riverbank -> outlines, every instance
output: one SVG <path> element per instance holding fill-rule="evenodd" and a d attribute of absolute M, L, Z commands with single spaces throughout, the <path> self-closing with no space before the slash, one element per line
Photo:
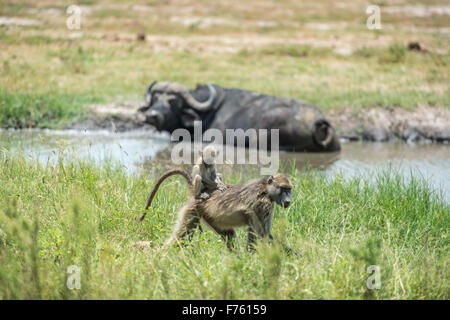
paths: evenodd
<path fill-rule="evenodd" d="M 182 248 L 174 247 L 162 255 L 161 248 L 175 222 L 175 212 L 189 199 L 185 181 L 175 178 L 163 184 L 149 215 L 140 225 L 135 222 L 145 203 L 149 188 L 156 181 L 146 173 L 130 176 L 122 168 L 106 164 L 102 168 L 83 161 L 61 161 L 45 166 L 1 151 L 0 157 L 0 208 L 0 247 L 0 299 L 363 299 L 449 299 L 448 237 L 449 221 L 448 216 L 449 208 L 423 180 L 415 178 L 407 182 L 391 172 L 379 173 L 374 182 L 368 183 L 358 177 L 345 181 L 338 176 L 329 179 L 317 171 L 287 173 L 295 185 L 289 209 L 275 208 L 273 228 L 273 235 L 304 254 L 300 259 L 283 254 L 278 247 L 261 243 L 255 253 L 245 251 L 245 229 L 238 232 L 239 244 L 234 252 L 229 252 L 219 237 L 211 232 L 196 233 L 188 245 Z M 67 285 L 67 268 L 74 265 L 81 269 L 81 290 L 68 290 Z M 380 271 L 380 290 L 371 290 L 366 286 L 368 265 L 377 265 Z M 258 176 L 234 172 L 225 176 L 226 183 L 242 183 Z"/>
<path fill-rule="evenodd" d="M 435 142 L 446 143 L 450 143 L 450 109 L 446 108 L 430 107 L 421 106 L 413 110 L 407 110 L 396 107 L 385 108 L 377 107 L 364 110 L 341 109 L 337 110 L 331 110 L 328 114 L 329 121 L 335 126 L 341 139 L 353 141 L 357 140 L 381 142 L 401 140 L 409 142 L 427 142 L 431 141 Z"/>
<path fill-rule="evenodd" d="M 446 108 L 420 106 L 414 110 L 406 110 L 398 107 L 384 108 L 379 107 L 369 108 L 363 110 L 347 108 L 333 109 L 325 113 L 327 118 L 335 127 L 341 139 L 349 141 L 364 141 L 387 142 L 402 140 L 409 142 L 427 142 L 450 143 L 450 109 Z M 135 111 L 144 103 L 141 101 L 127 101 L 120 103 L 91 105 L 88 119 L 65 126 L 67 129 L 92 130 L 104 129 L 119 132 L 141 129 L 155 130 L 152 126 L 144 124 L 144 119 Z"/>

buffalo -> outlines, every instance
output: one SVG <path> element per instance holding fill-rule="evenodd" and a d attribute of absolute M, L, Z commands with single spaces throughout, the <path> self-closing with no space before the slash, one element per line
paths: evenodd
<path fill-rule="evenodd" d="M 308 104 L 289 98 L 271 96 L 240 89 L 226 88 L 211 84 L 199 85 L 194 90 L 189 90 L 184 86 L 178 83 L 153 81 L 146 90 L 146 105 L 138 109 L 145 117 L 145 122 L 155 126 L 157 130 L 171 133 L 178 128 L 183 128 L 193 132 L 194 128 L 194 121 L 202 121 L 202 127 L 204 131 L 211 128 L 219 129 L 225 138 L 225 129 L 279 129 L 279 144 L 280 150 L 300 152 L 304 151 L 323 152 L 340 151 L 340 144 L 335 130 L 318 109 Z M 227 143 L 236 144 L 236 141 L 223 141 Z"/>

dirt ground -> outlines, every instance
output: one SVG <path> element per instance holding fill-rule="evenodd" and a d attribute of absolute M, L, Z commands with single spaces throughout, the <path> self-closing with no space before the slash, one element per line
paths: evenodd
<path fill-rule="evenodd" d="M 329 117 L 337 129 L 341 138 L 349 140 L 364 140 L 381 142 L 401 139 L 409 142 L 418 141 L 430 141 L 450 143 L 450 109 L 428 107 L 422 106 L 413 111 L 396 108 L 372 108 L 369 110 L 357 112 L 353 110 L 347 109 L 330 112 Z"/>

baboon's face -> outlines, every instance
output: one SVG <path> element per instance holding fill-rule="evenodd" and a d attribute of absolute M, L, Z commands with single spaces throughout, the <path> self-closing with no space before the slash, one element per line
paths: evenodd
<path fill-rule="evenodd" d="M 207 165 L 214 165 L 215 163 L 215 158 L 217 157 L 218 153 L 218 152 L 215 148 L 211 146 L 208 146 L 203 149 L 202 154 L 203 162 Z"/>
<path fill-rule="evenodd" d="M 292 184 L 288 178 L 282 174 L 277 174 L 277 175 L 269 177 L 267 181 L 267 189 L 270 199 L 286 209 L 290 204 L 290 199 L 292 192 Z"/>

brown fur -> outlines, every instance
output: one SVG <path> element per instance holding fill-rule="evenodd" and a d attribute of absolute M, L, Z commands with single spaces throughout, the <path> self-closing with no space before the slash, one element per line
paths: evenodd
<path fill-rule="evenodd" d="M 192 172 L 194 197 L 197 199 L 201 198 L 206 199 L 208 198 L 210 193 L 219 188 L 222 191 L 226 189 L 225 184 L 221 181 L 221 176 L 217 173 L 215 159 L 218 155 L 218 151 L 212 146 L 208 146 L 203 149 L 194 166 Z"/>
<path fill-rule="evenodd" d="M 221 235 L 227 244 L 228 248 L 232 249 L 232 243 L 235 236 L 235 228 L 243 226 L 248 226 L 248 247 L 253 250 L 254 243 L 257 237 L 273 239 L 270 231 L 274 206 L 274 202 L 279 203 L 283 188 L 289 191 L 289 195 L 292 188 L 292 184 L 288 178 L 282 174 L 277 175 L 256 180 L 240 185 L 228 185 L 225 191 L 214 191 L 207 200 L 194 200 L 189 203 L 180 210 L 177 223 L 166 245 L 170 245 L 181 240 L 186 236 L 191 237 L 194 230 L 199 226 L 201 218 L 216 232 Z M 286 251 L 293 252 L 290 248 L 284 246 Z M 287 205 L 289 205 L 289 196 L 287 200 Z"/>
<path fill-rule="evenodd" d="M 150 194 L 145 207 L 145 211 L 138 220 L 138 222 L 143 221 L 152 202 L 162 182 L 169 177 L 175 175 L 180 175 L 184 177 L 188 184 L 191 191 L 196 199 L 200 198 L 205 199 L 209 197 L 209 193 L 218 189 L 222 191 L 226 189 L 226 185 L 222 182 L 221 177 L 216 171 L 215 158 L 218 153 L 215 148 L 211 146 L 208 146 L 203 149 L 192 170 L 192 175 L 181 169 L 172 169 L 163 174 L 158 180 Z"/>

